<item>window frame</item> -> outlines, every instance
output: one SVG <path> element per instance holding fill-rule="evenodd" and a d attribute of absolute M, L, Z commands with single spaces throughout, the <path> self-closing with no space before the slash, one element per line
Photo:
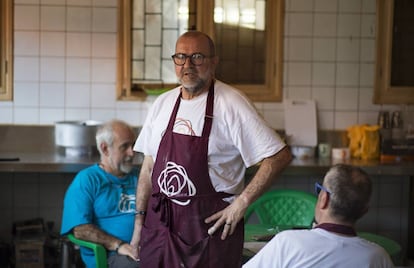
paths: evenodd
<path fill-rule="evenodd" d="M 13 0 L 2 0 L 0 6 L 0 38 L 1 42 L 0 49 L 0 101 L 7 101 L 12 100 L 13 96 L 13 58 L 12 60 L 13 52 Z"/>
<path fill-rule="evenodd" d="M 377 15 L 376 22 L 377 20 L 376 55 L 376 61 L 375 80 L 373 100 L 375 104 L 414 104 L 414 86 L 406 86 L 404 87 L 391 85 L 392 54 L 393 36 L 392 32 L 393 28 L 394 8 L 394 0 L 377 0 Z"/>
<path fill-rule="evenodd" d="M 266 51 L 266 69 L 265 80 L 263 84 L 231 84 L 245 93 L 252 101 L 263 102 L 281 102 L 283 97 L 283 54 L 284 4 L 284 0 L 275 0 L 271 1 L 266 1 L 266 38 L 267 42 Z M 118 54 L 116 95 L 118 100 L 144 100 L 147 95 L 143 92 L 132 92 L 131 75 L 131 66 L 130 62 L 131 56 L 131 28 L 132 10 L 131 1 L 125 0 L 118 0 Z M 210 35 L 214 39 L 214 1 L 195 0 L 195 4 L 196 14 L 203 14 L 200 16 L 196 16 L 196 29 L 204 32 Z M 163 84 L 163 87 L 176 86 Z M 162 85 L 153 84 L 155 88 Z"/>

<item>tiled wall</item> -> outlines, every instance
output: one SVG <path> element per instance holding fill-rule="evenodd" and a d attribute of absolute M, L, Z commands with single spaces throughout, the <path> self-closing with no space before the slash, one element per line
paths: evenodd
<path fill-rule="evenodd" d="M 135 126 L 142 124 L 149 106 L 151 102 L 126 102 L 116 101 L 115 94 L 116 66 L 116 0 L 15 0 L 15 43 L 14 52 L 15 70 L 14 101 L 0 102 L 0 124 L 29 124 L 52 125 L 55 121 L 92 119 L 104 121 L 114 117 L 123 119 Z M 376 0 L 286 0 L 284 66 L 284 97 L 312 99 L 317 100 L 319 129 L 330 130 L 344 130 L 348 125 L 367 123 L 376 123 L 378 111 L 382 109 L 395 110 L 402 107 L 372 105 L 374 66 Z M 283 103 L 255 103 L 258 109 L 275 129 L 284 129 Z M 408 109 L 412 114 L 414 110 L 411 105 Z"/>

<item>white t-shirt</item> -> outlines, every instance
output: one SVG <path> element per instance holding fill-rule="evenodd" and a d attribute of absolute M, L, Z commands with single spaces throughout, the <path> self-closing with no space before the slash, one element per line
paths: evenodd
<path fill-rule="evenodd" d="M 346 237 L 318 228 L 310 230 L 292 230 L 284 231 L 278 234 L 270 241 L 251 259 L 242 268 L 276 268 L 296 267 L 304 268 L 308 267 L 339 268 L 344 268 L 355 267 L 362 268 L 366 267 L 375 268 L 385 268 L 394 266 L 389 256 L 382 247 L 359 237 Z"/>
<path fill-rule="evenodd" d="M 257 112 L 251 102 L 239 91 L 219 81 L 215 81 L 213 121 L 211 132 L 209 137 L 208 156 L 209 174 L 216 191 L 222 191 L 238 195 L 244 188 L 244 178 L 245 168 L 253 165 L 281 150 L 286 145 L 273 129 L 269 127 L 263 119 Z M 173 108 L 180 93 L 180 86 L 159 96 L 154 102 L 150 109 L 145 122 L 134 146 L 134 150 L 153 157 L 155 162 L 162 135 L 167 127 Z M 201 136 L 208 92 L 190 100 L 181 99 L 180 107 L 178 111 L 174 128 L 174 132 L 191 135 Z"/>

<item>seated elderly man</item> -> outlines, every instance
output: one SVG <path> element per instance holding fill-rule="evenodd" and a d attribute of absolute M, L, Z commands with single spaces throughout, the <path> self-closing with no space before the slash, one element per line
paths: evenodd
<path fill-rule="evenodd" d="M 133 248 L 129 243 L 133 232 L 136 209 L 135 202 L 136 198 L 135 194 L 138 170 L 132 166 L 134 154 L 132 147 L 135 142 L 136 136 L 132 128 L 124 122 L 119 120 L 113 120 L 103 125 L 97 130 L 96 141 L 100 157 L 100 162 L 79 172 L 67 190 L 64 200 L 61 234 L 64 235 L 72 232 L 76 238 L 102 244 L 108 251 L 108 267 L 138 267 L 138 262 L 134 259 Z M 90 249 L 81 247 L 81 257 L 88 268 L 96 267 L 94 256 Z"/>
<path fill-rule="evenodd" d="M 348 165 L 339 164 L 332 167 L 327 173 L 322 184 L 315 184 L 318 198 L 315 210 L 315 216 L 316 226 L 310 230 L 287 230 L 278 234 L 250 260 L 243 266 L 244 268 L 273 267 L 336 267 L 373 267 L 377 268 L 384 267 L 393 267 L 393 262 L 382 247 L 358 237 L 355 228 L 356 222 L 367 212 L 372 189 L 371 181 L 368 175 L 359 168 Z"/>

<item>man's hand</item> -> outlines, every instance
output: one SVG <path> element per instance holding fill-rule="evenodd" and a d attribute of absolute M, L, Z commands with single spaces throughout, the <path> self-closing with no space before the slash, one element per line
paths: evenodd
<path fill-rule="evenodd" d="M 228 206 L 224 209 L 220 211 L 205 219 L 205 223 L 211 223 L 215 221 L 214 225 L 208 230 L 208 235 L 213 235 L 220 227 L 224 225 L 223 231 L 221 235 L 221 240 L 225 240 L 227 236 L 233 234 L 238 223 L 243 217 L 248 205 L 240 195 Z"/>
<path fill-rule="evenodd" d="M 131 244 L 125 243 L 118 248 L 117 253 L 121 255 L 126 255 L 133 259 L 133 260 L 138 261 L 139 261 L 139 258 L 136 257 L 136 251 L 134 247 Z"/>

